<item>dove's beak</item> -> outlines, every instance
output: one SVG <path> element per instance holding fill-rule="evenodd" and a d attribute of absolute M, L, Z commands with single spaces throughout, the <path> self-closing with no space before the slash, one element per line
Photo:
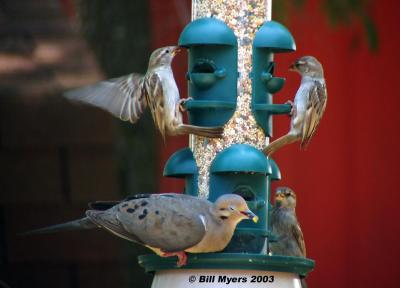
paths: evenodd
<path fill-rule="evenodd" d="M 249 210 L 246 211 L 241 211 L 240 213 L 244 215 L 249 219 L 250 219 L 255 223 L 257 223 L 259 219 L 260 218 L 251 211 Z"/>

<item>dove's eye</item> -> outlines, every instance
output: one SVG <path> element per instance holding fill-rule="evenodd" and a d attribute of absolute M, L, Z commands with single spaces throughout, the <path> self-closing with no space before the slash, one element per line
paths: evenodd
<path fill-rule="evenodd" d="M 165 49 L 165 53 L 168 54 L 169 52 L 168 48 L 166 51 Z"/>

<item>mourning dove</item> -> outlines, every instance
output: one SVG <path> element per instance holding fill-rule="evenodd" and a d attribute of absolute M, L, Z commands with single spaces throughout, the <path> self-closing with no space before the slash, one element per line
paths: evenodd
<path fill-rule="evenodd" d="M 222 136 L 223 127 L 202 127 L 183 124 L 182 114 L 180 110 L 183 110 L 182 105 L 188 99 L 180 99 L 179 91 L 176 84 L 171 66 L 171 62 L 180 49 L 176 46 L 170 46 L 157 49 L 151 54 L 147 71 L 145 75 L 136 74 L 134 73 L 117 78 L 108 80 L 85 87 L 76 89 L 65 93 L 65 96 L 69 99 L 88 103 L 111 112 L 115 116 L 124 121 L 129 121 L 134 124 L 141 116 L 147 106 L 149 106 L 156 126 L 164 138 L 166 134 L 173 136 L 175 135 L 192 134 L 213 138 Z"/>
<path fill-rule="evenodd" d="M 265 155 L 270 156 L 285 145 L 292 143 L 296 141 L 301 141 L 301 147 L 304 148 L 308 145 L 316 130 L 325 111 L 327 100 L 327 93 L 323 70 L 323 68 L 319 61 L 314 57 L 310 56 L 305 56 L 300 58 L 291 65 L 290 70 L 298 72 L 302 77 L 301 83 L 295 97 L 294 102 L 289 101 L 292 105 L 290 129 L 287 134 L 275 140 L 266 147 L 263 151 Z"/>
<path fill-rule="evenodd" d="M 54 232 L 65 230 L 103 228 L 118 236 L 128 240 L 148 247 L 162 257 L 178 256 L 177 267 L 185 265 L 187 261 L 186 252 L 193 253 L 203 253 L 221 251 L 228 245 L 239 222 L 244 219 L 251 219 L 256 223 L 258 218 L 248 207 L 245 200 L 240 196 L 233 194 L 226 194 L 219 197 L 214 203 L 192 196 L 181 194 L 142 194 L 127 199 L 121 202 L 96 202 L 89 205 L 91 209 L 86 211 L 86 217 L 73 221 L 31 231 L 24 234 L 38 234 Z"/>

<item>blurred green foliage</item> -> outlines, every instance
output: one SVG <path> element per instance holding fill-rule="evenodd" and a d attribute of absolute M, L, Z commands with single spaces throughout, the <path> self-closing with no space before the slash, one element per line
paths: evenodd
<path fill-rule="evenodd" d="M 356 21 L 360 22 L 363 27 L 366 40 L 371 50 L 375 52 L 378 48 L 379 41 L 377 28 L 371 16 L 370 10 L 371 6 L 371 0 L 321 0 L 321 9 L 326 15 L 330 24 L 334 27 L 341 25 L 349 26 Z M 273 3 L 273 8 L 274 18 L 285 23 L 290 17 L 290 12 L 293 7 L 298 11 L 302 9 L 307 1 L 308 0 L 275 0 Z"/>

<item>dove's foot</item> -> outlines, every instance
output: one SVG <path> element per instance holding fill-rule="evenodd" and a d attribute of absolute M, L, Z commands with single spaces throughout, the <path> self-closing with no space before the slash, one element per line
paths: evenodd
<path fill-rule="evenodd" d="M 187 97 L 189 98 L 181 99 L 178 101 L 178 107 L 181 112 L 186 112 L 187 110 L 184 106 L 184 104 L 188 101 L 194 99 L 191 97 Z"/>
<path fill-rule="evenodd" d="M 291 110 L 289 114 L 290 117 L 295 116 L 297 111 L 293 101 L 289 100 L 284 104 L 288 104 L 291 105 Z"/>
<path fill-rule="evenodd" d="M 186 265 L 187 263 L 187 256 L 185 252 L 183 251 L 179 251 L 181 252 L 162 252 L 164 253 L 160 256 L 163 257 L 168 257 L 177 256 L 178 258 L 177 267 L 181 267 Z"/>

